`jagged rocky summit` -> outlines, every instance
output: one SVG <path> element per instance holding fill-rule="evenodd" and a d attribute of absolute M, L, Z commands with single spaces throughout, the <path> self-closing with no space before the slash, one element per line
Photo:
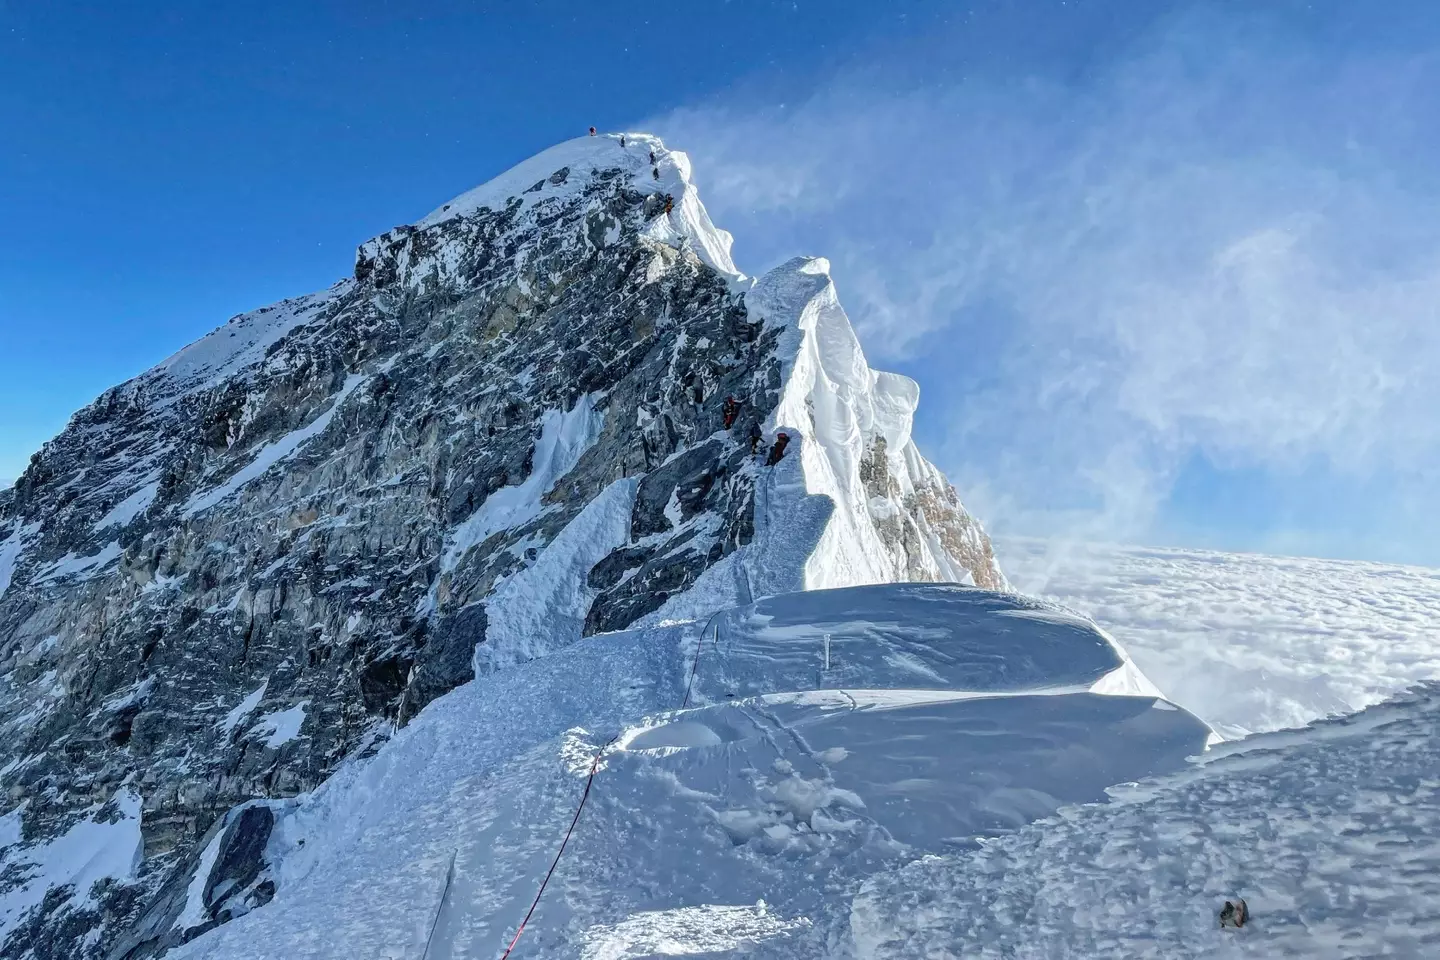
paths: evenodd
<path fill-rule="evenodd" d="M 957 581 L 1004 589 L 988 539 L 909 435 L 919 390 L 910 379 L 869 369 L 822 259 L 797 259 L 754 281 L 734 269 L 728 235 L 711 224 L 692 183 L 687 158 L 646 135 L 586 138 L 557 145 L 418 221 L 362 244 L 352 276 L 326 290 L 242 315 L 80 411 L 0 498 L 0 774 L 10 812 L 0 819 L 0 957 L 149 958 L 266 902 L 276 889 L 263 855 L 275 818 L 264 801 L 312 790 L 345 761 L 366 755 L 432 701 L 471 679 L 601 632 L 686 618 L 788 591 L 894 581 Z M 752 432 L 763 455 L 780 431 L 793 439 L 774 467 L 751 454 Z M 732 427 L 723 424 L 726 397 L 740 402 Z"/>

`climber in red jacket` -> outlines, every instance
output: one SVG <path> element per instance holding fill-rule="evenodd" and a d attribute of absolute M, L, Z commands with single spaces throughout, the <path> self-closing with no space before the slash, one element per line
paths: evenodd
<path fill-rule="evenodd" d="M 789 440 L 788 434 L 782 431 L 778 433 L 774 442 L 771 447 L 766 463 L 767 466 L 772 466 L 779 462 L 783 455 Z"/>
<path fill-rule="evenodd" d="M 724 427 L 727 431 L 732 427 L 739 413 L 740 406 L 733 396 L 727 396 L 722 407 L 722 414 Z"/>

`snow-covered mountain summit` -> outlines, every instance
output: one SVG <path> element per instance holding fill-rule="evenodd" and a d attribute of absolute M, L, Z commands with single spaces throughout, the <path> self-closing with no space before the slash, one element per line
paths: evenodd
<path fill-rule="evenodd" d="M 343 765 L 369 755 L 435 699 L 472 680 L 606 631 L 654 626 L 797 590 L 902 580 L 957 581 L 1004 588 L 988 539 L 909 436 L 919 391 L 911 380 L 869 370 L 822 260 L 797 259 L 754 281 L 735 270 L 728 235 L 709 222 L 683 155 L 644 135 L 585 138 L 558 145 L 417 221 L 360 245 L 353 275 L 330 288 L 240 316 L 79 412 L 0 499 L 1 782 L 12 799 L 0 909 L 4 956 L 147 957 L 273 898 L 277 886 L 263 855 L 277 822 L 268 802 L 314 789 Z M 778 464 L 763 457 L 781 431 L 793 439 Z"/>

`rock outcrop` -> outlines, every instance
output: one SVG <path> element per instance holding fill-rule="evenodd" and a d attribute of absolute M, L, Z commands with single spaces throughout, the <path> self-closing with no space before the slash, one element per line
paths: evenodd
<path fill-rule="evenodd" d="M 695 194 L 685 157 L 639 135 L 563 143 L 428 216 L 361 245 L 353 275 L 325 291 L 246 313 L 80 411 L 0 499 L 0 779 L 12 812 L 0 820 L 2 957 L 151 957 L 269 899 L 267 802 L 312 789 L 345 761 L 363 756 L 432 701 L 476 676 L 597 633 L 786 590 L 902 579 L 963 580 L 1003 588 L 987 538 L 908 436 L 918 392 L 910 380 L 868 370 L 821 260 L 794 261 L 755 283 L 741 276 Z M 113 853 L 104 870 L 67 860 L 66 839 L 83 834 Z M 782 429 L 796 439 L 773 469 L 751 454 L 753 433 L 763 452 Z M 740 403 L 734 424 L 723 424 L 727 396 Z"/>

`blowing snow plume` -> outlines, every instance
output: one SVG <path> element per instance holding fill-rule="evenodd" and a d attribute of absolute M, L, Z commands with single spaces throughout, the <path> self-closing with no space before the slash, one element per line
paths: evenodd
<path fill-rule="evenodd" d="M 852 65 L 809 90 L 794 84 L 730 92 L 656 120 L 702 162 L 711 209 L 746 240 L 748 258 L 779 263 L 797 248 L 826 250 L 870 351 L 932 385 L 919 435 L 997 532 L 1112 541 L 1176 536 L 1195 546 L 1436 562 L 1437 384 L 1440 332 L 1433 310 L 1440 287 L 1440 187 L 1431 170 L 1440 28 L 1425 4 L 1367 7 L 1335 2 L 1252 5 L 1119 1 L 1103 4 L 972 4 L 912 59 L 941 66 L 929 73 Z M 1244 494 L 1191 503 L 1209 484 Z M 1185 527 L 1187 509 L 1209 514 Z M 1246 499 L 1265 507 L 1240 515 Z"/>

